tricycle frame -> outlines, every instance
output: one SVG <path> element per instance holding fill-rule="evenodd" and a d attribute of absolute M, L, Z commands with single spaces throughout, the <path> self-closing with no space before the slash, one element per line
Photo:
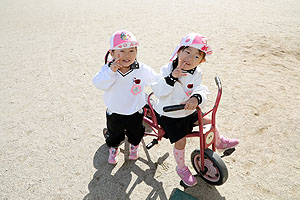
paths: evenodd
<path fill-rule="evenodd" d="M 216 113 L 218 108 L 222 93 L 222 87 L 221 82 L 218 76 L 216 76 L 215 81 L 218 88 L 218 92 L 213 108 L 207 112 L 202 114 L 201 108 L 199 106 L 196 108 L 198 116 L 198 121 L 199 131 L 193 131 L 185 137 L 187 138 L 194 137 L 199 137 L 200 141 L 200 148 L 201 168 L 201 174 L 204 175 L 208 169 L 205 169 L 204 158 L 204 150 L 210 147 L 215 153 L 216 149 L 216 136 L 215 132 L 216 122 Z M 156 144 L 162 139 L 165 132 L 162 128 L 158 123 L 153 107 L 151 103 L 151 96 L 153 95 L 153 91 L 147 98 L 149 108 L 144 107 L 144 122 L 150 126 L 154 133 L 145 132 L 145 136 L 152 136 L 156 138 L 146 147 L 149 149 Z M 203 117 L 207 116 L 207 115 L 211 113 L 211 124 L 204 127 L 203 121 Z"/>

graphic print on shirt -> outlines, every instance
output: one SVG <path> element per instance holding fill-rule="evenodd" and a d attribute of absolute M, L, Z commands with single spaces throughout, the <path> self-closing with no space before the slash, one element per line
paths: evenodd
<path fill-rule="evenodd" d="M 131 92 L 133 95 L 137 95 L 142 91 L 140 83 L 141 83 L 141 79 L 138 79 L 134 77 L 133 81 L 133 85 L 131 89 Z"/>
<path fill-rule="evenodd" d="M 188 97 L 190 97 L 193 91 L 193 84 L 189 84 L 186 86 L 187 90 L 185 93 Z"/>

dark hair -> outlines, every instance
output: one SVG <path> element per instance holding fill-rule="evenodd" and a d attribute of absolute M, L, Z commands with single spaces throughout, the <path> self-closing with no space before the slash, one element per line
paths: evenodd
<path fill-rule="evenodd" d="M 178 58 L 177 56 L 175 60 L 173 60 L 172 65 L 173 67 L 172 72 L 178 65 Z M 186 46 L 181 46 L 177 52 L 182 51 L 188 47 Z"/>
<path fill-rule="evenodd" d="M 178 65 L 178 56 L 173 62 L 172 64 L 173 68 L 172 72 Z M 189 47 L 190 46 L 183 46 L 179 48 L 178 52 L 181 51 L 183 51 Z M 203 54 L 203 58 L 201 59 L 204 59 L 206 55 L 207 54 L 202 51 L 198 49 L 198 50 L 201 56 L 201 54 Z"/>
<path fill-rule="evenodd" d="M 182 51 L 189 47 L 190 46 L 183 46 L 179 48 L 178 52 L 181 51 Z M 203 58 L 201 59 L 204 59 L 206 55 L 207 54 L 199 49 L 198 50 L 201 56 L 201 54 L 203 54 Z"/>
<path fill-rule="evenodd" d="M 105 59 L 105 64 L 107 64 L 109 53 L 110 55 L 110 51 L 108 51 L 105 56 L 104 61 Z M 137 47 L 135 47 L 135 48 L 137 52 Z M 113 52 L 114 52 L 114 50 L 110 50 Z"/>
<path fill-rule="evenodd" d="M 105 64 L 107 64 L 108 57 L 110 53 L 110 51 L 107 51 L 107 52 L 104 59 L 105 60 Z M 113 49 L 112 51 L 114 51 Z"/>

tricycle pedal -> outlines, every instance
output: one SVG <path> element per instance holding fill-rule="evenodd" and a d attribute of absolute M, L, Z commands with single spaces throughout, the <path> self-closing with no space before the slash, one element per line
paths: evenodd
<path fill-rule="evenodd" d="M 231 149 L 227 149 L 223 152 L 223 156 L 222 154 L 221 158 L 226 156 L 230 156 L 235 150 L 235 148 L 229 148 Z"/>
<path fill-rule="evenodd" d="M 154 140 L 147 145 L 146 146 L 147 149 L 151 149 L 154 145 L 158 144 L 158 140 L 156 139 L 152 139 Z"/>

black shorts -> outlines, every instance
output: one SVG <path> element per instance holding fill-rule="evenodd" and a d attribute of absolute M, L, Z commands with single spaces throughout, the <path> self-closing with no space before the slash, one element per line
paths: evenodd
<path fill-rule="evenodd" d="M 184 137 L 193 131 L 194 123 L 198 121 L 198 114 L 196 110 L 195 112 L 188 116 L 180 118 L 173 118 L 157 114 L 156 112 L 158 123 L 162 127 L 165 132 L 165 133 L 164 137 L 169 138 L 170 142 L 172 143 L 176 142 Z"/>
<path fill-rule="evenodd" d="M 106 112 L 107 125 L 108 133 L 108 137 L 106 138 L 106 142 L 109 147 L 118 147 L 123 140 L 125 139 L 125 135 L 127 136 L 129 144 L 135 145 L 135 146 L 139 144 L 143 137 L 145 132 L 145 129 L 142 123 L 143 119 L 143 113 L 137 112 L 131 115 L 123 115 L 115 113 L 109 114 Z"/>

